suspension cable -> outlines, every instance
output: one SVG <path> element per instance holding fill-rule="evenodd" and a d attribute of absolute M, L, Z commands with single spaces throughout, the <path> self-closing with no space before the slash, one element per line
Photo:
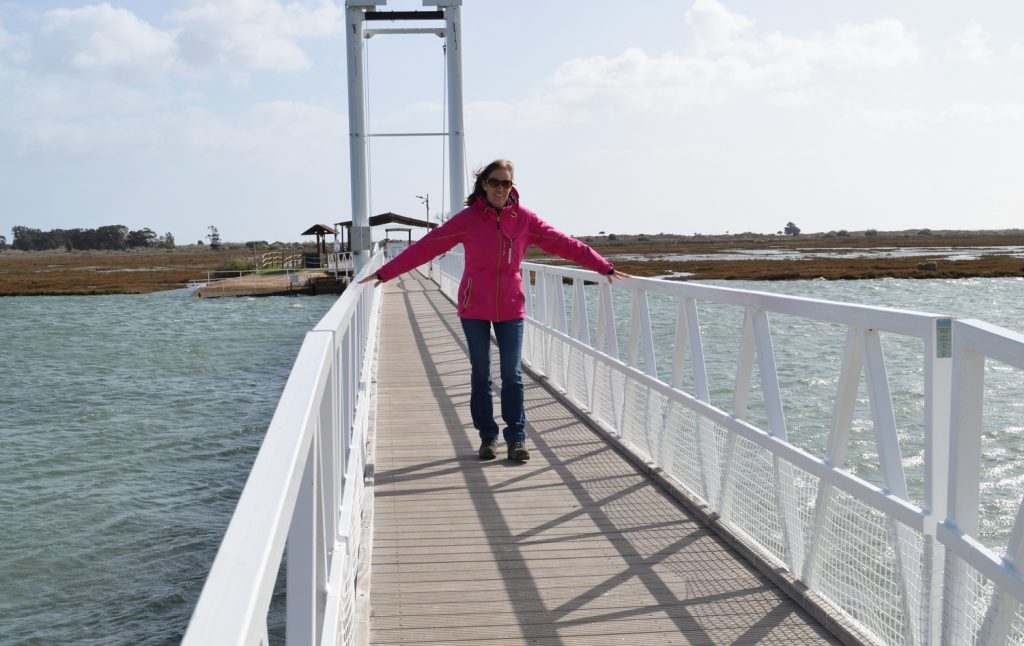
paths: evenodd
<path fill-rule="evenodd" d="M 442 125 L 441 132 L 447 133 L 446 137 L 441 138 L 442 145 L 441 150 L 441 207 L 440 216 L 442 220 L 446 219 L 445 201 L 446 195 L 446 175 L 445 171 L 446 167 L 446 144 L 450 144 L 451 140 L 451 134 L 447 128 L 447 85 L 448 81 L 446 56 L 447 56 L 446 44 L 442 43 L 443 57 L 442 55 L 443 73 Z"/>

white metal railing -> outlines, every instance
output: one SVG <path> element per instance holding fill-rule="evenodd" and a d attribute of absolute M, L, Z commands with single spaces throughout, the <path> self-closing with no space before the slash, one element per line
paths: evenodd
<path fill-rule="evenodd" d="M 302 274 L 301 269 L 295 270 L 266 271 L 260 270 L 210 271 L 206 280 L 197 280 L 189 281 L 188 288 L 194 295 L 198 289 L 207 288 L 204 292 L 209 293 L 214 289 L 219 289 L 223 295 L 229 290 L 238 290 L 247 286 L 256 292 L 260 279 L 270 274 L 289 277 L 291 286 L 300 287 L 299 278 Z M 249 280 L 240 280 L 245 278 Z"/>
<path fill-rule="evenodd" d="M 269 644 L 267 615 L 287 543 L 285 632 L 288 644 L 350 644 L 354 641 L 357 570 L 364 506 L 365 447 L 371 362 L 377 339 L 380 291 L 353 281 L 315 328 L 306 335 L 266 435 L 213 564 L 183 640 L 188 646 Z M 383 262 L 383 252 L 376 253 L 356 278 L 373 273 Z"/>
<path fill-rule="evenodd" d="M 304 254 L 301 252 L 294 252 L 270 251 L 262 253 L 259 257 L 255 269 L 259 271 L 264 271 L 272 269 L 286 269 L 293 268 L 300 269 L 304 267 Z"/>
<path fill-rule="evenodd" d="M 599 424 L 681 484 L 750 547 L 856 621 L 864 633 L 885 644 L 1024 644 L 1024 579 L 1017 565 L 1024 554 L 1024 515 L 1019 511 L 1003 557 L 978 541 L 982 399 L 986 359 L 1024 370 L 1024 336 L 976 321 L 956 321 L 944 316 L 649 279 L 628 279 L 615 288 L 588 271 L 524 263 L 528 320 L 523 361 Z M 306 338 L 185 635 L 184 644 L 268 644 L 267 614 L 287 541 L 286 640 L 290 643 L 353 643 L 364 491 L 363 482 L 370 360 L 375 344 L 380 291 L 354 283 Z M 775 350 L 768 315 L 820 322 L 841 329 L 841 356 L 826 437 L 817 453 L 790 443 L 776 363 L 786 355 Z M 921 346 L 923 461 L 920 491 L 909 491 L 881 334 L 918 341 Z M 711 404 L 713 391 L 697 304 L 731 308 L 742 313 L 730 410 Z M 845 468 L 858 391 L 866 391 L 878 457 L 879 483 L 872 484 Z M 650 304 L 656 298 L 673 303 L 670 368 L 659 368 Z M 430 274 L 454 301 L 464 259 L 457 250 L 432 263 Z M 383 259 L 378 252 L 359 276 L 375 271 Z M 619 360 L 620 335 L 625 342 L 626 358 Z M 616 312 L 629 310 L 628 324 Z M 760 412 L 750 402 L 759 394 Z"/>
<path fill-rule="evenodd" d="M 354 264 L 352 252 L 330 252 L 328 255 L 327 271 L 350 274 L 354 272 Z"/>
<path fill-rule="evenodd" d="M 612 289 L 605 279 L 579 269 L 523 263 L 528 324 L 524 337 L 524 362 L 623 444 L 667 473 L 759 555 L 803 584 L 857 623 L 863 632 L 883 644 L 1024 644 L 1024 577 L 1017 565 L 1024 556 L 1024 515 L 1020 512 L 1002 559 L 978 541 L 981 405 L 985 356 L 1024 371 L 1024 337 L 997 327 L 930 314 L 651 279 L 627 279 Z M 787 347 L 775 350 L 769 317 L 813 322 L 832 330 L 838 350 L 829 398 L 831 421 L 819 423 L 822 438 L 815 452 L 790 442 L 776 362 L 785 358 Z M 920 374 L 922 467 L 910 492 L 881 335 L 921 348 L 916 371 Z M 712 405 L 707 366 L 717 357 L 707 357 L 697 306 L 737 310 L 739 321 L 730 408 Z M 868 400 L 877 460 L 877 483 L 869 482 L 846 467 L 859 392 Z M 431 276 L 454 302 L 462 270 L 463 256 L 456 250 L 432 266 Z M 670 337 L 669 367 L 657 365 L 655 333 Z M 660 299 L 662 324 L 652 329 L 650 301 Z M 664 324 L 664 302 L 670 302 L 670 323 Z M 626 355 L 620 360 L 619 337 L 625 337 Z M 759 395 L 759 411 L 751 405 L 752 394 Z M 631 312 L 625 322 L 616 311 Z"/>
<path fill-rule="evenodd" d="M 952 348 L 953 360 L 950 461 L 948 488 L 948 515 L 938 529 L 938 538 L 946 550 L 946 577 L 945 581 L 943 641 L 947 643 L 1024 644 L 1024 614 L 1020 608 L 1024 597 L 1024 578 L 1020 569 L 1024 553 L 1024 502 L 1010 501 L 1016 509 L 1015 522 L 1001 559 L 978 543 L 984 384 L 986 359 L 1019 370 L 1024 370 L 1024 336 L 980 321 L 960 320 L 952 324 Z"/>

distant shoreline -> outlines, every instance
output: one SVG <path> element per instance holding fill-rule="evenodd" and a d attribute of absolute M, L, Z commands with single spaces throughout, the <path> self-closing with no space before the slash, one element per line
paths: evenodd
<path fill-rule="evenodd" d="M 617 269 L 643 277 L 675 275 L 684 280 L 787 280 L 810 279 L 849 280 L 891 277 L 913 279 L 987 277 L 1024 277 L 1024 258 L 1018 255 L 1024 246 L 1024 230 L 997 232 L 976 231 L 934 232 L 915 232 L 802 234 L 797 236 L 745 234 L 719 236 L 641 235 L 585 236 L 579 238 L 606 256 L 647 256 L 652 260 L 614 258 Z M 0 296 L 49 295 L 137 294 L 183 288 L 192 280 L 204 280 L 209 272 L 228 266 L 237 266 L 252 258 L 253 253 L 240 245 L 230 245 L 223 251 L 187 247 L 170 250 L 139 250 L 123 252 L 30 252 L 0 251 Z M 899 255 L 865 258 L 820 257 L 797 259 L 717 259 L 713 256 L 736 250 L 825 251 L 859 250 L 894 246 L 901 250 Z M 928 247 L 964 251 L 986 247 L 988 253 L 972 259 L 951 260 L 925 255 Z M 666 260 L 662 256 L 700 256 L 699 260 Z M 527 259 L 537 261 L 545 256 L 535 247 Z"/>
<path fill-rule="evenodd" d="M 748 234 L 725 236 L 673 236 L 669 235 L 593 236 L 579 238 L 606 256 L 633 255 L 655 257 L 651 260 L 615 259 L 616 267 L 628 273 L 643 276 L 664 276 L 672 274 L 688 274 L 679 280 L 789 280 L 812 279 L 847 280 L 883 278 L 887 277 L 913 279 L 987 277 L 1024 277 L 1024 230 L 1000 231 L 938 231 L 920 230 L 901 232 L 834 232 L 792 236 Z M 821 252 L 824 257 L 805 257 L 798 259 L 774 259 L 769 257 L 741 259 L 714 259 L 715 254 L 725 254 L 738 249 L 754 251 Z M 972 249 L 986 249 L 987 253 L 973 259 L 951 260 L 930 255 L 928 250 L 937 248 L 966 252 Z M 868 257 L 838 257 L 843 251 L 898 247 L 902 252 L 890 256 Z M 662 256 L 702 256 L 696 260 L 665 260 Z"/>

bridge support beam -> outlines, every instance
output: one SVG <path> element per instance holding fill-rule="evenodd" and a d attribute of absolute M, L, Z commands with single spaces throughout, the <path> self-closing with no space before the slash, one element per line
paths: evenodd
<path fill-rule="evenodd" d="M 372 243 L 369 222 L 368 154 L 365 103 L 364 50 L 363 25 L 366 11 L 387 0 L 346 0 L 346 32 L 349 122 L 350 182 L 352 221 L 350 241 L 355 274 L 359 272 L 369 259 Z"/>

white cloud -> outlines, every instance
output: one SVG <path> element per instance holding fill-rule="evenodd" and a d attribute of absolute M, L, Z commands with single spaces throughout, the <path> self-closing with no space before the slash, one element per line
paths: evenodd
<path fill-rule="evenodd" d="M 849 108 L 839 119 L 840 124 L 856 128 L 866 126 L 872 129 L 885 129 L 919 131 L 934 127 L 942 127 L 951 123 L 984 124 L 1003 124 L 1017 128 L 1024 119 L 1024 103 L 983 103 L 961 102 L 933 110 L 909 109 L 871 109 L 861 106 Z"/>
<path fill-rule="evenodd" d="M 527 129 L 548 128 L 569 123 L 585 121 L 589 118 L 590 112 L 585 106 L 575 109 L 547 95 L 528 98 L 515 103 L 510 103 L 488 100 L 468 102 L 465 107 L 465 118 L 468 130 L 472 131 L 488 124 L 500 124 L 504 127 L 516 129 L 523 128 Z"/>
<path fill-rule="evenodd" d="M 789 66 L 819 66 L 828 65 L 846 69 L 858 68 L 879 69 L 900 67 L 916 63 L 920 55 L 915 35 L 907 30 L 899 20 L 884 19 L 862 24 L 842 24 L 829 35 L 814 35 L 804 38 L 789 37 L 777 32 L 761 34 L 756 31 L 756 21 L 742 15 L 730 13 L 718 0 L 697 0 L 686 14 L 687 21 L 691 26 L 700 57 L 714 60 L 724 60 L 736 55 L 753 64 L 776 65 L 785 62 Z"/>
<path fill-rule="evenodd" d="M 130 156 L 165 142 L 164 135 L 169 133 L 167 118 L 169 96 L 164 90 L 144 89 L 106 79 L 83 80 L 70 78 L 55 83 L 53 77 L 23 76 L 20 81 L 0 103 L 0 137 L 7 135 L 11 143 L 10 154 L 14 157 L 54 156 L 78 158 L 88 156 L 103 158 Z"/>
<path fill-rule="evenodd" d="M 162 73 L 174 66 L 177 49 L 173 33 L 156 29 L 127 10 L 118 9 L 105 3 L 74 9 L 54 9 L 43 14 L 43 25 L 35 41 L 37 53 L 41 62 L 49 68 L 72 73 L 95 73 L 141 77 Z"/>
<path fill-rule="evenodd" d="M 978 21 L 972 20 L 958 36 L 948 42 L 946 54 L 950 59 L 976 63 L 989 63 L 992 59 L 993 53 L 988 44 L 990 36 Z"/>
<path fill-rule="evenodd" d="M 232 166 L 244 158 L 248 163 L 304 165 L 302 156 L 326 149 L 347 150 L 345 114 L 322 106 L 296 101 L 273 101 L 256 103 L 239 112 L 227 112 L 198 105 L 182 107 L 174 94 L 138 90 L 126 85 L 110 82 L 57 84 L 38 79 L 28 79 L 16 92 L 11 103 L 0 102 L 0 138 L 8 137 L 12 145 L 10 155 L 21 158 L 46 157 L 108 159 L 182 155 L 196 163 Z"/>
<path fill-rule="evenodd" d="M 999 123 L 1004 122 L 1017 123 L 1024 122 L 1024 103 L 1005 103 L 991 104 L 969 103 L 956 103 L 945 111 L 944 116 L 988 123 Z"/>
<path fill-rule="evenodd" d="M 768 92 L 765 96 L 765 100 L 770 103 L 775 105 L 789 107 L 800 107 L 811 106 L 819 103 L 830 94 L 826 91 L 818 89 L 798 89 L 800 90 Z"/>
<path fill-rule="evenodd" d="M 0 79 L 4 79 L 7 75 L 8 69 L 12 70 L 20 68 L 26 58 L 28 40 L 25 36 L 12 33 L 6 30 L 1 19 L 0 22 Z"/>
<path fill-rule="evenodd" d="M 250 161 L 258 159 L 268 163 L 292 165 L 314 151 L 340 151 L 346 148 L 346 118 L 344 114 L 320 106 L 294 101 L 270 101 L 253 105 L 236 118 L 225 117 L 201 108 L 188 109 L 177 119 L 176 128 L 180 130 L 182 144 L 187 150 L 212 160 L 235 164 L 241 155 Z"/>
<path fill-rule="evenodd" d="M 172 12 L 170 20 L 181 27 L 179 42 L 183 56 L 190 64 L 201 67 L 240 67 L 247 70 L 291 71 L 308 69 L 311 64 L 310 59 L 296 41 L 341 34 L 343 26 L 343 10 L 328 0 L 282 3 L 275 0 L 227 0 L 215 3 L 204 0 L 191 0 L 185 7 Z"/>
<path fill-rule="evenodd" d="M 1014 44 L 1008 49 L 1007 53 L 1010 58 L 1016 61 L 1024 61 L 1024 45 L 1018 44 Z"/>
<path fill-rule="evenodd" d="M 891 129 L 903 131 L 920 131 L 930 126 L 936 122 L 937 116 L 927 111 L 911 109 L 898 109 L 890 110 L 872 109 L 861 106 L 850 107 L 839 119 L 838 124 L 856 129 L 865 126 L 873 130 L 878 129 Z"/>
<path fill-rule="evenodd" d="M 115 8 L 106 2 L 74 9 L 54 9 L 43 14 L 43 26 L 35 38 L 36 55 L 47 69 L 73 73 L 96 73 L 133 78 L 158 76 L 171 70 L 181 72 L 211 68 L 227 70 L 234 84 L 245 83 L 238 77 L 256 69 L 283 72 L 309 69 L 311 60 L 299 44 L 302 40 L 339 35 L 343 25 L 343 10 L 329 0 L 306 0 L 283 3 L 277 0 L 189 0 L 183 7 L 171 12 L 167 19 L 174 27 L 164 30 L 153 26 L 126 9 Z M 10 39 L 0 24 L 0 47 Z"/>
<path fill-rule="evenodd" d="M 699 53 L 705 55 L 729 51 L 752 38 L 752 31 L 757 22 L 745 16 L 731 13 L 717 0 L 697 0 L 686 13 L 686 21 L 692 26 Z"/>
<path fill-rule="evenodd" d="M 805 65 L 788 61 L 755 62 L 735 55 L 715 60 L 666 54 L 653 58 L 640 49 L 632 48 L 613 58 L 597 57 L 574 59 L 562 64 L 549 81 L 556 88 L 553 97 L 559 103 L 584 107 L 592 103 L 635 111 L 661 110 L 672 111 L 699 105 L 711 105 L 720 103 L 738 92 L 794 87 L 807 80 L 811 70 Z"/>
<path fill-rule="evenodd" d="M 815 82 L 829 71 L 830 77 L 860 69 L 872 71 L 903 68 L 917 63 L 921 54 L 914 35 L 897 20 L 886 19 L 864 24 L 842 24 L 830 34 L 796 38 L 777 33 L 760 34 L 753 19 L 729 12 L 718 0 L 697 0 L 686 15 L 698 47 L 695 56 L 667 53 L 654 58 L 639 48 L 629 48 L 617 57 L 598 56 L 572 59 L 561 65 L 549 81 L 553 88 L 546 102 L 566 106 L 609 105 L 631 111 L 672 111 L 721 103 L 739 95 L 760 94 L 777 105 L 804 105 L 828 95 Z"/>
<path fill-rule="evenodd" d="M 845 24 L 838 28 L 831 38 L 826 40 L 827 58 L 840 67 L 879 69 L 904 67 L 918 62 L 920 54 L 915 35 L 907 30 L 899 20 L 885 19 L 871 23 L 860 25 Z"/>

